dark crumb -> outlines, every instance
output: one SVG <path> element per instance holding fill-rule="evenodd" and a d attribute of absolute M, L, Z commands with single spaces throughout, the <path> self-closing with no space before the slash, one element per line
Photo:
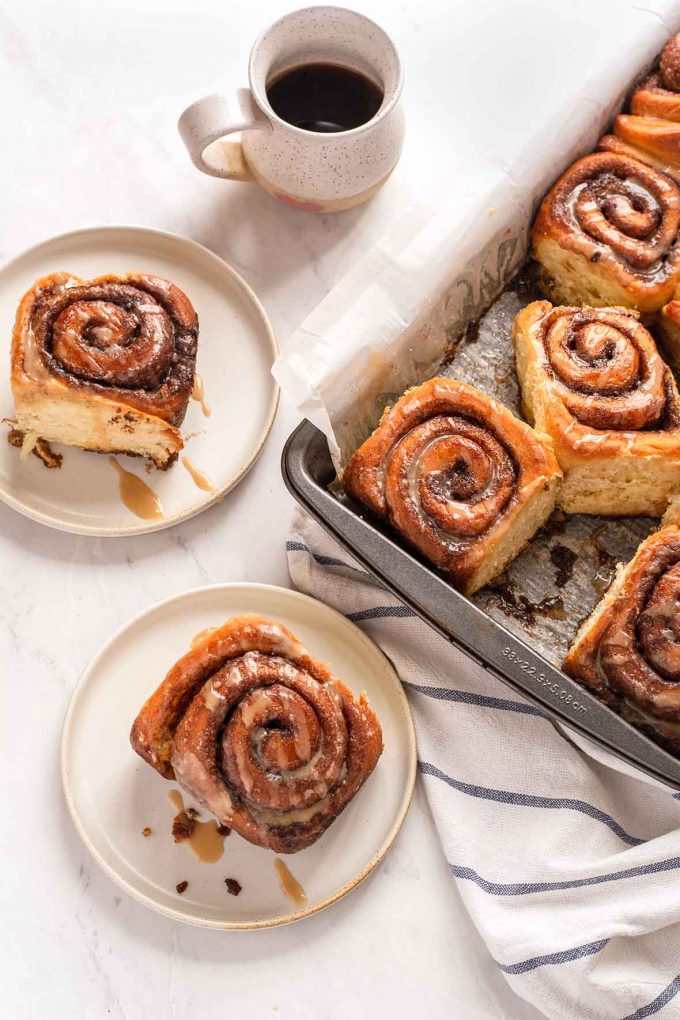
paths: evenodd
<path fill-rule="evenodd" d="M 535 300 L 538 289 L 538 279 L 537 264 L 528 258 L 514 277 L 510 280 L 505 289 L 508 291 L 516 293 L 519 298 L 527 302 Z"/>
<path fill-rule="evenodd" d="M 43 439 L 38 439 L 33 449 L 32 453 L 41 460 L 45 467 L 52 469 L 57 469 L 61 467 L 63 460 L 63 455 L 54 453 L 49 443 Z"/>
<path fill-rule="evenodd" d="M 231 828 L 225 825 L 219 824 L 217 826 L 217 832 L 221 835 L 225 837 L 229 836 L 231 832 Z"/>
<path fill-rule="evenodd" d="M 143 837 L 148 838 L 152 833 L 152 829 L 147 826 L 143 828 L 142 833 Z"/>
<path fill-rule="evenodd" d="M 535 625 L 537 616 L 541 616 L 559 620 L 567 618 L 562 598 L 558 596 L 550 596 L 543 599 L 538 603 L 533 603 L 525 596 L 514 591 L 508 580 L 502 583 L 494 583 L 491 593 L 487 601 L 487 606 L 494 605 L 507 615 L 515 618 L 529 628 Z"/>
<path fill-rule="evenodd" d="M 182 881 L 176 885 L 176 890 L 179 895 L 183 894 L 188 887 L 188 881 Z"/>
<path fill-rule="evenodd" d="M 534 606 L 534 612 L 540 615 L 553 619 L 562 620 L 566 619 L 566 613 L 563 601 L 560 596 L 550 596 L 545 598 L 540 602 Z"/>
<path fill-rule="evenodd" d="M 200 817 L 199 813 L 194 807 L 190 807 L 186 809 L 186 813 L 190 818 L 195 820 Z"/>
<path fill-rule="evenodd" d="M 542 536 L 549 537 L 555 534 L 563 534 L 566 528 L 567 519 L 566 515 L 561 509 L 557 508 L 550 517 L 539 533 Z"/>
<path fill-rule="evenodd" d="M 571 578 L 577 558 L 577 554 L 569 547 L 558 543 L 550 549 L 550 557 L 553 564 L 556 568 L 556 584 L 560 587 L 564 586 Z"/>
<path fill-rule="evenodd" d="M 517 594 L 507 582 L 502 584 L 495 584 L 491 594 L 487 600 L 487 606 L 495 605 L 507 615 L 511 616 L 528 626 L 535 622 L 534 613 L 535 606 L 522 594 Z"/>
<path fill-rule="evenodd" d="M 172 827 L 172 834 L 175 842 L 180 843 L 190 838 L 194 831 L 196 822 L 194 818 L 189 815 L 186 811 L 182 811 L 173 818 Z"/>
<path fill-rule="evenodd" d="M 461 346 L 473 344 L 478 340 L 481 322 L 478 320 L 473 320 L 467 327 L 460 341 Z"/>
<path fill-rule="evenodd" d="M 586 543 L 593 552 L 599 566 L 607 569 L 613 571 L 617 563 L 617 557 L 608 552 L 598 541 L 598 533 L 600 529 L 597 530 Z"/>
<path fill-rule="evenodd" d="M 35 443 L 31 452 L 49 469 L 57 469 L 61 467 L 63 460 L 62 454 L 55 454 L 48 442 L 44 439 L 38 438 Z M 25 433 L 13 427 L 11 427 L 7 437 L 8 442 L 12 447 L 22 449 L 25 437 Z M 4 423 L 12 424 L 7 418 Z"/>
<path fill-rule="evenodd" d="M 241 884 L 235 879 L 231 878 L 227 878 L 224 880 L 227 887 L 229 894 L 236 896 L 241 892 L 242 888 Z"/>

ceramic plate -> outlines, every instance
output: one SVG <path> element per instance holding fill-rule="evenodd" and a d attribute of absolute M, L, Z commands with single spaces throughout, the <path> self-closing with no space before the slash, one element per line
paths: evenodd
<path fill-rule="evenodd" d="M 297 592 L 265 585 L 227 584 L 192 590 L 151 607 L 120 630 L 99 653 L 78 682 L 67 714 L 62 741 L 62 777 L 66 799 L 77 829 L 92 856 L 125 891 L 148 906 L 175 919 L 211 928 L 255 928 L 284 924 L 320 910 L 350 892 L 377 866 L 399 831 L 411 800 L 416 771 L 415 737 L 409 707 L 398 678 L 385 657 L 357 626 L 325 605 Z M 280 621 L 358 694 L 365 690 L 383 728 L 384 753 L 363 788 L 315 845 L 283 859 L 308 896 L 303 910 L 293 905 L 281 891 L 274 868 L 275 853 L 250 844 L 233 832 L 225 839 L 223 858 L 209 865 L 198 860 L 187 843 L 174 844 L 170 827 L 175 812 L 168 795 L 178 786 L 163 779 L 133 752 L 129 743 L 130 725 L 144 702 L 197 633 L 242 612 L 256 612 Z M 235 878 L 243 888 L 238 896 L 229 895 L 224 879 Z M 188 881 L 187 891 L 179 895 L 175 886 Z M 141 833 L 148 826 L 153 833 L 145 838 Z"/>
<path fill-rule="evenodd" d="M 167 472 L 147 471 L 139 458 L 118 457 L 120 464 L 150 485 L 161 499 L 165 516 L 151 521 L 135 517 L 120 501 L 118 476 L 108 457 L 54 444 L 54 449 L 65 456 L 60 470 L 47 470 L 34 455 L 21 462 L 18 451 L 0 438 L 0 498 L 18 510 L 49 526 L 81 534 L 118 536 L 147 532 L 171 526 L 209 507 L 241 479 L 257 457 L 272 426 L 278 401 L 278 389 L 269 371 L 277 351 L 273 330 L 255 295 L 234 270 L 203 246 L 172 234 L 146 228 L 109 226 L 81 230 L 53 238 L 24 253 L 0 269 L 0 367 L 0 417 L 12 418 L 13 404 L 9 380 L 9 351 L 13 321 L 20 298 L 37 278 L 54 271 L 69 271 L 87 279 L 109 272 L 143 271 L 169 278 L 186 292 L 197 311 L 200 324 L 197 370 L 204 382 L 205 400 L 212 413 L 206 418 L 198 402 L 191 400 L 182 428 L 185 444 L 184 455 L 213 482 L 214 492 L 201 491 L 180 461 Z"/>

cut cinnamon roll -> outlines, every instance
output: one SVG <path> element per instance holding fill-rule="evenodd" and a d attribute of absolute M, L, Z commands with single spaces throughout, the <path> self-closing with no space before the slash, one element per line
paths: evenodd
<path fill-rule="evenodd" d="M 632 561 L 626 567 L 620 567 L 616 578 L 603 600 L 581 628 L 563 664 L 565 671 L 581 681 L 631 722 L 650 733 L 676 753 L 680 750 L 680 527 L 672 525 L 661 529 L 642 543 Z"/>
<path fill-rule="evenodd" d="M 525 411 L 538 430 L 551 436 L 563 476 L 557 494 L 557 502 L 566 512 L 614 515 L 641 514 L 660 515 L 665 510 L 669 497 L 680 489 L 680 399 L 673 375 L 659 354 L 654 341 L 633 309 L 554 307 L 547 301 L 536 301 L 516 315 L 513 330 L 517 369 Z"/>
<path fill-rule="evenodd" d="M 532 254 L 542 267 L 542 286 L 547 296 L 559 304 L 575 305 L 636 307 L 643 313 L 653 313 L 670 299 L 680 276 L 680 249 L 677 244 L 680 221 L 680 186 L 668 176 L 636 160 L 616 152 L 597 152 L 580 159 L 569 168 L 544 199 L 532 230 Z"/>
<path fill-rule="evenodd" d="M 175 460 L 183 444 L 178 428 L 184 417 L 193 384 L 198 336 L 198 318 L 187 296 L 171 282 L 151 275 L 134 273 L 103 276 L 88 282 L 67 273 L 56 273 L 38 280 L 20 302 L 13 333 L 11 382 L 15 403 L 16 428 L 30 437 L 77 446 L 93 451 L 127 453 L 150 458 L 158 468 L 166 468 Z"/>
<path fill-rule="evenodd" d="M 542 525 L 554 507 L 556 485 L 560 472 L 549 440 L 515 418 L 509 410 L 475 388 L 449 378 L 435 378 L 406 392 L 383 416 L 372 436 L 354 453 L 341 478 L 346 492 L 380 518 L 386 519 L 401 537 L 450 577 L 453 584 L 467 594 L 476 591 L 498 574 Z"/>
<path fill-rule="evenodd" d="M 167 779 L 175 779 L 184 790 L 225 824 L 253 843 L 283 853 L 293 853 L 314 843 L 346 807 L 374 769 L 382 751 L 382 727 L 363 694 L 357 701 L 348 687 L 319 662 L 279 623 L 254 615 L 236 617 L 196 641 L 189 652 L 175 664 L 142 709 L 132 727 L 131 742 L 135 751 Z"/>

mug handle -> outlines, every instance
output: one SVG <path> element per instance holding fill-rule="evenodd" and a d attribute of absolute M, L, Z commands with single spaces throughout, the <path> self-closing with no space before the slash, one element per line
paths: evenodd
<path fill-rule="evenodd" d="M 244 159 L 240 141 L 226 141 L 206 152 L 210 145 L 231 133 L 248 130 L 271 130 L 272 124 L 255 103 L 251 91 L 245 87 L 236 91 L 238 113 L 234 116 L 226 97 L 219 94 L 212 94 L 196 101 L 181 114 L 178 123 L 179 133 L 193 163 L 201 171 L 211 176 L 238 181 L 252 181 L 253 177 Z"/>

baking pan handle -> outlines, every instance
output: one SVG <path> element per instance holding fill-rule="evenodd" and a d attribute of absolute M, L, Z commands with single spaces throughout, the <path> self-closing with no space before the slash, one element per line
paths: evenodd
<path fill-rule="evenodd" d="M 608 749 L 667 785 L 680 789 L 680 762 L 624 720 L 588 691 L 538 655 L 525 643 L 485 614 L 438 575 L 380 531 L 375 524 L 345 505 L 327 490 L 335 476 L 324 435 L 305 421 L 290 437 L 283 451 L 282 470 L 284 481 L 295 498 L 358 561 L 387 588 L 426 622 L 499 678 L 545 710 L 548 715 L 602 744 Z"/>

